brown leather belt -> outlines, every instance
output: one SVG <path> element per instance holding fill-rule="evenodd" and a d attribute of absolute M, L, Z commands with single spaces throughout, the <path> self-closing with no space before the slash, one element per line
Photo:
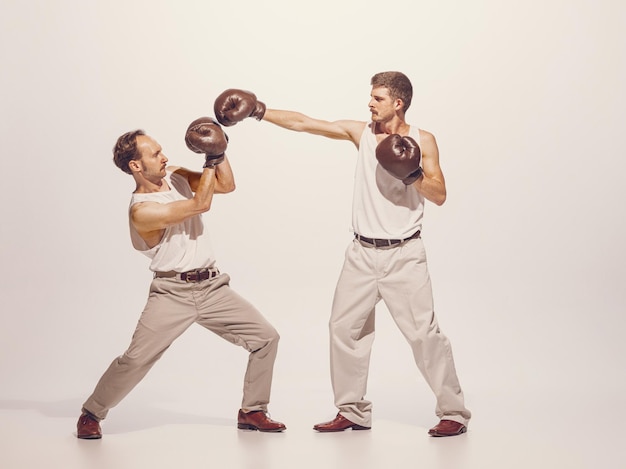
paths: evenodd
<path fill-rule="evenodd" d="M 360 241 L 373 246 L 378 247 L 387 247 L 395 245 L 412 239 L 419 238 L 422 230 L 419 230 L 411 236 L 407 238 L 403 239 L 374 239 L 362 236 L 356 233 L 355 234 L 355 238 Z"/>
<path fill-rule="evenodd" d="M 183 272 L 181 273 L 173 271 L 165 272 L 154 272 L 154 278 L 175 278 L 187 282 L 198 282 L 214 278 L 220 274 L 219 269 L 215 268 L 204 268 Z"/>

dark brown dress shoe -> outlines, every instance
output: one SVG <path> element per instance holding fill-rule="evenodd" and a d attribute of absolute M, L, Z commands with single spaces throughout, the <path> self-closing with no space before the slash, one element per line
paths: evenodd
<path fill-rule="evenodd" d="M 102 438 L 102 434 L 100 426 L 98 420 L 87 414 L 83 413 L 79 418 L 77 425 L 77 438 L 82 439 L 98 439 Z"/>
<path fill-rule="evenodd" d="M 336 417 L 331 421 L 318 424 L 314 425 L 313 429 L 319 432 L 336 432 L 343 431 L 347 429 L 358 430 L 370 430 L 372 427 L 366 427 L 356 424 L 342 416 L 339 412 Z"/>
<path fill-rule="evenodd" d="M 263 432 L 281 432 L 287 428 L 283 423 L 271 420 L 264 411 L 254 411 L 246 413 L 239 409 L 238 418 L 238 428 L 248 430 L 257 430 Z"/>
<path fill-rule="evenodd" d="M 437 425 L 429 430 L 429 435 L 436 437 L 441 437 L 454 436 L 462 434 L 466 432 L 467 430 L 466 426 L 458 422 L 450 420 L 441 420 Z"/>

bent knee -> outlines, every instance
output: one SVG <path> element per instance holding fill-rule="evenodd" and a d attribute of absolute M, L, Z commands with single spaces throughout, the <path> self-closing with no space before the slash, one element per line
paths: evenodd
<path fill-rule="evenodd" d="M 117 358 L 117 366 L 125 368 L 129 370 L 138 370 L 142 369 L 149 368 L 160 358 L 161 354 L 151 357 L 147 357 L 133 356 L 125 354 Z"/>
<path fill-rule="evenodd" d="M 269 339 L 273 341 L 278 342 L 280 341 L 280 335 L 276 329 L 272 328 L 271 334 L 269 335 Z"/>
<path fill-rule="evenodd" d="M 249 351 L 254 352 L 258 351 L 262 349 L 271 348 L 277 348 L 280 340 L 280 334 L 273 328 L 269 328 L 254 341 L 248 342 L 247 347 Z"/>

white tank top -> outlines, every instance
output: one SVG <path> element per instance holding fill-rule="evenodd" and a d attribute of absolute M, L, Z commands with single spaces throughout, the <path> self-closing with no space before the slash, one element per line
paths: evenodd
<path fill-rule="evenodd" d="M 373 123 L 369 123 L 365 128 L 360 140 L 355 177 L 352 217 L 353 230 L 357 233 L 370 238 L 393 239 L 404 239 L 414 234 L 417 230 L 421 230 L 421 226 L 424 208 L 424 198 L 414 187 L 405 185 L 402 181 L 390 175 L 386 170 L 381 167 L 376 158 L 375 153 L 377 142 Z M 408 134 L 420 144 L 419 129 L 411 126 Z"/>
<path fill-rule="evenodd" d="M 213 267 L 215 262 L 212 246 L 200 215 L 196 215 L 178 224 L 167 227 L 160 242 L 150 249 L 130 221 L 130 233 L 133 247 L 152 259 L 150 270 L 155 271 L 171 271 L 182 272 L 202 268 Z M 170 191 L 149 193 L 134 193 L 131 198 L 130 207 L 139 202 L 156 202 L 165 204 L 179 200 L 189 199 L 193 197 L 193 193 L 186 178 L 171 172 L 167 172 L 165 180 L 170 187 Z"/>

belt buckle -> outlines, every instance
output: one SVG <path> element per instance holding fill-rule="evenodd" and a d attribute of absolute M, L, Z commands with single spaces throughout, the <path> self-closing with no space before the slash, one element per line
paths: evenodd
<path fill-rule="evenodd" d="M 205 280 L 210 279 L 217 275 L 216 272 L 208 268 L 201 268 L 203 269 L 198 269 L 191 271 L 185 272 L 184 280 L 188 283 L 197 282 Z"/>
<path fill-rule="evenodd" d="M 198 282 L 199 272 L 196 270 L 192 271 L 189 271 L 184 273 L 184 279 L 187 283 Z"/>

